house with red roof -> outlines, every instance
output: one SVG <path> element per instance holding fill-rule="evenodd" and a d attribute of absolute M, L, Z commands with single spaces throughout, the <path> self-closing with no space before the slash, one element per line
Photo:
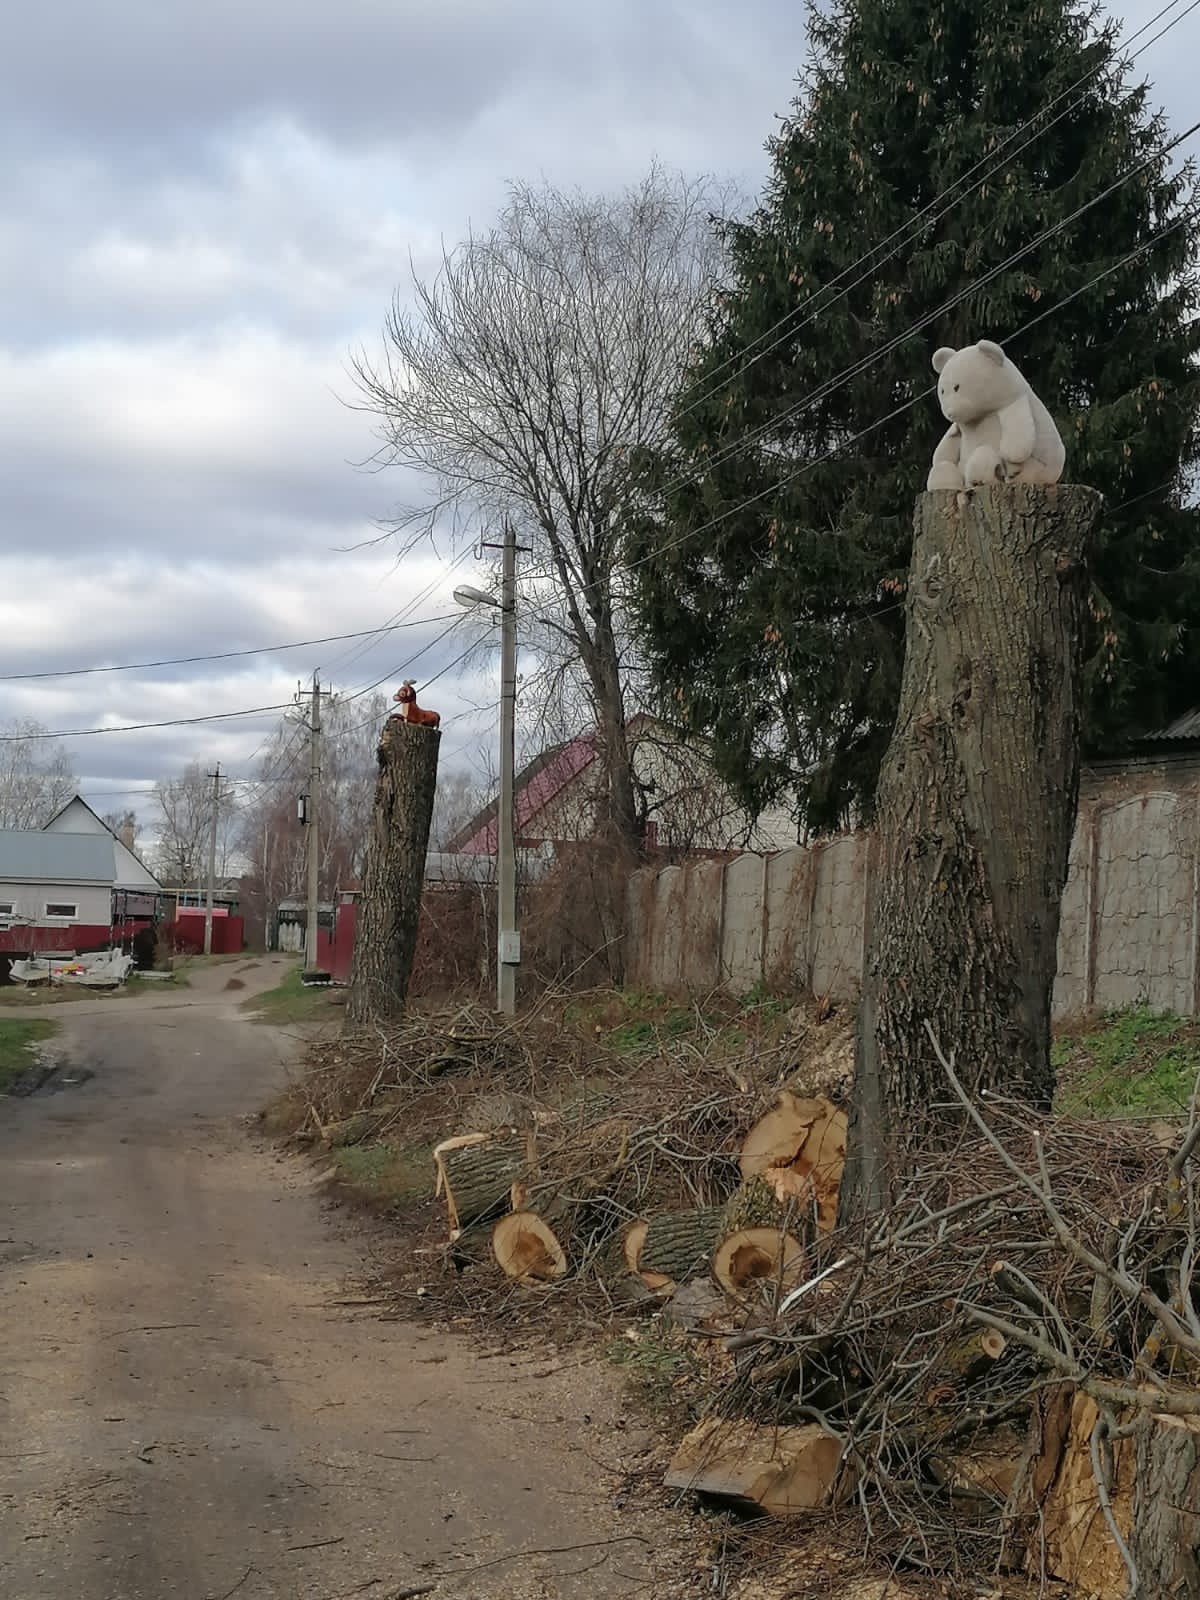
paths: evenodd
<path fill-rule="evenodd" d="M 716 776 L 702 743 L 686 737 L 654 717 L 638 713 L 627 727 L 636 784 L 644 811 L 647 847 L 671 854 L 773 851 L 790 847 L 798 841 L 795 820 L 782 809 L 752 820 Z M 517 774 L 514 783 L 515 830 L 518 848 L 528 849 L 587 840 L 594 832 L 603 772 L 597 731 L 591 730 L 542 751 Z M 493 800 L 446 842 L 446 852 L 468 855 L 497 853 L 497 800 Z"/>

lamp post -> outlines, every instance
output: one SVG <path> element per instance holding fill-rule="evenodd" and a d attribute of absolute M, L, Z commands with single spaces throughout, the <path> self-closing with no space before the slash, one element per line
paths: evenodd
<path fill-rule="evenodd" d="M 520 942 L 516 914 L 516 865 L 514 816 L 516 660 L 516 592 L 515 581 L 516 545 L 513 528 L 506 527 L 503 545 L 501 598 L 464 585 L 454 590 L 454 599 L 465 607 L 488 606 L 501 612 L 500 782 L 497 822 L 498 921 L 497 926 L 497 1009 L 504 1015 L 516 1014 L 516 973 L 520 960 Z"/>

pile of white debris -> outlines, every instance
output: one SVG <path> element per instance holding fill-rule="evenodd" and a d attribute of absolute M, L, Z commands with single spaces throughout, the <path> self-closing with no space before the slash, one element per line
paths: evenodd
<path fill-rule="evenodd" d="M 134 965 L 133 957 L 117 949 L 111 949 L 78 956 L 65 954 L 34 957 L 13 962 L 10 971 L 11 980 L 28 986 L 47 985 L 78 985 L 95 988 L 114 988 L 123 985 Z"/>

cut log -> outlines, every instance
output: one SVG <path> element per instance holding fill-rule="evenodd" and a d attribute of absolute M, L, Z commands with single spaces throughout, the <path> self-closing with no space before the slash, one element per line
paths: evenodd
<path fill-rule="evenodd" d="M 551 1228 L 533 1211 L 512 1212 L 497 1222 L 492 1234 L 492 1249 L 498 1263 L 506 1275 L 526 1284 L 545 1283 L 561 1277 L 567 1272 L 568 1264 L 566 1254 Z"/>
<path fill-rule="evenodd" d="M 644 1234 L 638 1258 L 637 1270 L 650 1287 L 664 1287 L 648 1283 L 647 1274 L 661 1276 L 672 1282 L 684 1282 L 705 1271 L 722 1229 L 722 1210 L 715 1208 L 663 1213 L 651 1219 Z"/>
<path fill-rule="evenodd" d="M 847 1115 L 825 1098 L 800 1099 L 787 1090 L 782 1091 L 774 1108 L 753 1126 L 744 1141 L 738 1160 L 744 1183 L 760 1178 L 771 1186 L 778 1200 L 798 1205 L 807 1214 L 814 1215 L 819 1231 L 828 1232 L 835 1226 L 840 1181 L 846 1155 Z"/>
<path fill-rule="evenodd" d="M 762 1285 L 778 1285 L 785 1291 L 801 1282 L 808 1270 L 807 1256 L 802 1247 L 792 1236 L 773 1228 L 741 1229 L 725 1238 L 713 1252 L 712 1275 L 725 1291 L 736 1298 L 742 1298 Z"/>
<path fill-rule="evenodd" d="M 486 1134 L 476 1133 L 454 1137 L 439 1144 L 433 1152 L 437 1179 L 437 1193 L 445 1196 L 452 1238 L 472 1223 L 486 1218 L 509 1203 L 515 1187 L 520 1185 L 528 1169 L 530 1153 L 525 1138 L 520 1136 L 497 1140 Z"/>
<path fill-rule="evenodd" d="M 713 1497 L 742 1509 L 759 1510 L 772 1515 L 786 1515 L 831 1504 L 851 1487 L 848 1472 L 841 1472 L 841 1443 L 815 1424 L 792 1427 L 759 1424 L 746 1419 L 708 1418 L 685 1437 L 671 1462 L 664 1480 L 665 1486 Z"/>
<path fill-rule="evenodd" d="M 1004 1335 L 988 1328 L 965 1336 L 947 1348 L 937 1370 L 937 1390 L 946 1384 L 953 1391 L 970 1385 L 992 1368 L 1008 1347 Z M 929 1403 L 936 1403 L 933 1393 L 926 1396 Z"/>

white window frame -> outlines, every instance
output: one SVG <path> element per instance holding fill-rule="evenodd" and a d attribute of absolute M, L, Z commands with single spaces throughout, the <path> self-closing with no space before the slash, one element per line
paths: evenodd
<path fill-rule="evenodd" d="M 46 903 L 44 907 L 44 917 L 46 922 L 72 923 L 78 921 L 78 902 L 55 901 Z M 62 908 L 56 911 L 51 911 L 52 906 Z"/>
<path fill-rule="evenodd" d="M 13 918 L 16 914 L 16 908 L 15 901 L 11 900 L 2 900 L 0 903 L 0 918 Z"/>

